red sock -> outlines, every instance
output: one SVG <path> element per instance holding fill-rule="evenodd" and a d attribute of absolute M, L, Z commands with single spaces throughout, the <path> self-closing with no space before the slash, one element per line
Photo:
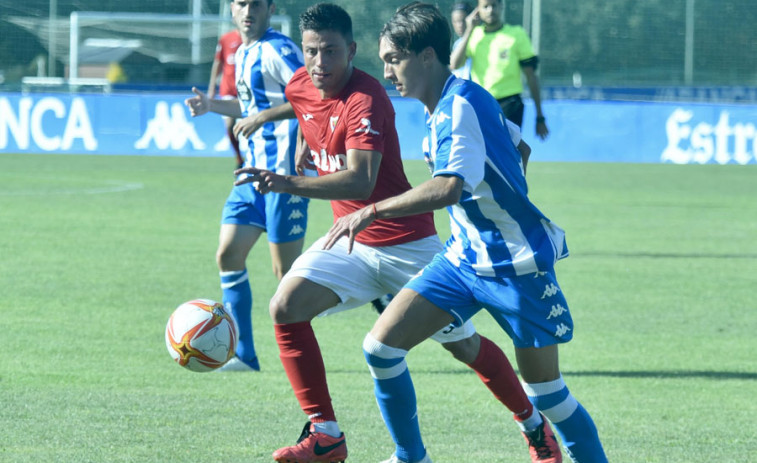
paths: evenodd
<path fill-rule="evenodd" d="M 513 368 L 502 350 L 494 342 L 480 335 L 481 340 L 480 351 L 474 362 L 469 365 L 478 375 L 485 385 L 489 388 L 496 398 L 506 406 L 514 415 L 515 421 L 521 421 L 530 417 L 533 411 L 533 405 L 529 400 L 523 389 Z"/>
<path fill-rule="evenodd" d="M 302 409 L 309 417 L 312 422 L 336 421 L 327 385 L 325 369 L 320 349 L 310 322 L 300 322 L 287 324 L 274 324 L 275 334 L 280 352 L 280 358 L 287 376 Z"/>

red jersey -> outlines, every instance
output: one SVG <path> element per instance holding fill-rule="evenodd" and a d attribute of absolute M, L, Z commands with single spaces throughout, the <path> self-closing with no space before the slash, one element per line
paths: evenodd
<path fill-rule="evenodd" d="M 337 97 L 322 99 L 303 66 L 298 69 L 286 87 L 285 93 L 288 101 L 292 104 L 319 175 L 326 175 L 341 170 L 346 170 L 346 154 L 349 149 L 379 151 L 382 157 L 374 191 L 367 200 L 332 200 L 331 204 L 335 220 L 343 216 L 384 199 L 398 195 L 412 188 L 403 170 L 393 106 L 385 90 L 377 80 L 364 72 L 355 68 L 346 86 Z M 433 213 L 428 213 L 391 219 L 378 219 L 357 235 L 356 241 L 369 246 L 386 246 L 406 243 L 436 234 L 433 219 Z"/>
<path fill-rule="evenodd" d="M 242 43 L 242 40 L 239 31 L 235 29 L 223 35 L 219 40 L 216 49 L 215 60 L 221 62 L 221 80 L 218 94 L 222 96 L 236 96 L 235 67 L 235 55 L 236 51 Z"/>

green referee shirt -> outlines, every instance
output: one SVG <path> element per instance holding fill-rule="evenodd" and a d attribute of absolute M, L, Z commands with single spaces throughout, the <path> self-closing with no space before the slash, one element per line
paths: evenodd
<path fill-rule="evenodd" d="M 486 89 L 497 99 L 522 93 L 523 89 L 520 62 L 535 56 L 531 43 L 524 29 L 519 26 L 506 24 L 498 30 L 493 32 L 485 32 L 483 24 L 474 28 L 469 39 L 466 50 L 466 56 L 472 58 L 471 79 Z"/>

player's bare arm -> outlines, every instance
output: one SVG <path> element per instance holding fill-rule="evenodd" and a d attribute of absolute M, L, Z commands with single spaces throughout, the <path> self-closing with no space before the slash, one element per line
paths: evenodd
<path fill-rule="evenodd" d="M 464 33 L 461 37 L 459 45 L 452 50 L 450 58 L 450 69 L 457 69 L 461 67 L 465 64 L 467 43 L 468 43 L 473 28 L 481 23 L 478 12 L 478 7 L 475 7 L 465 19 L 466 28 Z"/>
<path fill-rule="evenodd" d="M 201 116 L 209 112 L 211 112 L 235 118 L 241 117 L 241 110 L 237 99 L 225 100 L 211 99 L 203 92 L 195 87 L 191 88 L 195 96 L 186 99 L 185 103 L 193 117 Z"/>
<path fill-rule="evenodd" d="M 237 121 L 233 129 L 235 135 L 239 138 L 243 137 L 245 138 L 249 137 L 256 131 L 266 123 L 276 121 L 296 118 L 295 114 L 290 103 L 287 103 L 264 110 L 250 115 Z"/>
<path fill-rule="evenodd" d="M 447 176 L 441 175 L 431 179 L 416 187 L 400 195 L 389 198 L 337 219 L 327 234 L 324 249 L 329 249 L 343 236 L 347 236 L 349 240 L 348 249 L 351 253 L 354 240 L 358 233 L 366 228 L 375 220 L 379 218 L 392 218 L 420 214 L 449 206 L 458 202 L 462 194 L 463 186 L 463 180 L 456 176 Z"/>
<path fill-rule="evenodd" d="M 322 176 L 314 177 L 280 175 L 270 171 L 248 167 L 236 170 L 236 174 L 250 173 L 250 177 L 238 180 L 235 185 L 258 182 L 257 189 L 264 194 L 269 192 L 284 193 L 311 198 L 332 200 L 359 199 L 367 199 L 374 190 L 382 154 L 376 151 L 356 150 L 348 150 L 346 157 L 346 169 Z"/>
<path fill-rule="evenodd" d="M 542 111 L 540 93 L 540 87 L 538 77 L 533 66 L 523 66 L 522 71 L 525 76 L 536 111 L 537 120 L 536 123 L 536 132 L 540 139 L 544 140 L 548 137 L 549 133 L 544 116 Z"/>
<path fill-rule="evenodd" d="M 295 153 L 295 170 L 300 175 L 304 175 L 306 169 L 316 170 L 316 167 L 309 155 L 310 149 L 306 142 L 302 133 L 301 126 L 298 125 L 297 142 Z"/>

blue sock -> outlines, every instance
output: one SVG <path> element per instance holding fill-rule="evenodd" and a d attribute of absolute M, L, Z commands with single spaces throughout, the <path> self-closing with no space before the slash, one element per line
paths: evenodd
<path fill-rule="evenodd" d="M 424 458 L 426 451 L 422 441 L 418 421 L 415 391 L 405 360 L 407 351 L 388 346 L 378 341 L 370 333 L 364 338 L 363 348 L 365 357 L 375 384 L 374 392 L 384 421 L 396 446 L 395 454 L 400 460 L 408 462 L 419 461 Z"/>
<path fill-rule="evenodd" d="M 223 294 L 223 303 L 225 308 L 230 311 L 236 321 L 239 332 L 239 337 L 235 355 L 255 369 L 259 369 L 254 346 L 251 312 L 252 310 L 252 295 L 249 283 L 247 269 L 239 271 L 220 272 L 221 286 Z"/>
<path fill-rule="evenodd" d="M 568 389 L 562 377 L 556 380 L 548 382 L 531 384 L 523 383 L 524 388 L 530 400 L 539 411 L 550 420 L 568 454 L 575 463 L 608 463 L 594 423 L 591 417 L 581 404 L 577 402 Z"/>

